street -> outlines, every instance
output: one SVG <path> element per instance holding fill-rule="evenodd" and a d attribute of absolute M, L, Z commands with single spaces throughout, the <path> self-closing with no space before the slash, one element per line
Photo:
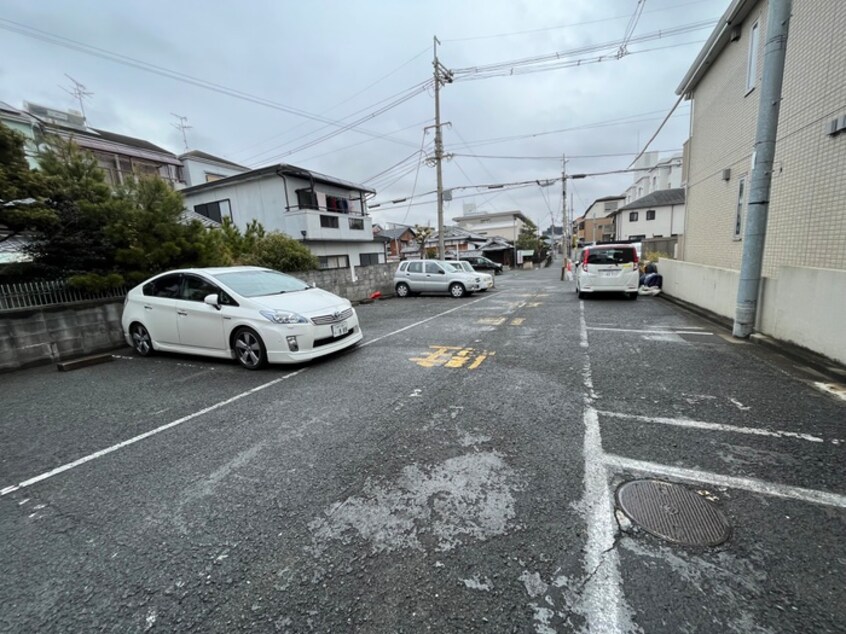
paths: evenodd
<path fill-rule="evenodd" d="M 308 365 L 248 372 L 235 363 L 173 354 L 142 358 L 122 350 L 114 362 L 62 374 L 50 366 L 1 375 L 0 468 L 0 629 L 4 632 L 424 632 L 846 632 L 846 469 L 846 402 L 816 389 L 807 372 L 755 343 L 733 341 L 727 331 L 660 298 L 578 298 L 556 264 L 549 268 L 498 275 L 495 290 L 460 299 L 433 296 L 381 301 L 356 307 L 366 336 L 361 347 Z M 715 547 L 684 546 L 660 539 L 632 524 L 614 506 L 618 485 L 642 477 L 680 483 L 719 509 L 731 530 L 728 540 Z"/>

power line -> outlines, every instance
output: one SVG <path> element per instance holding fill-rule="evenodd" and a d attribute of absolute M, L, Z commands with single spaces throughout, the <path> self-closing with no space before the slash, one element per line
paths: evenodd
<path fill-rule="evenodd" d="M 625 31 L 622 43 L 620 45 L 618 51 L 618 58 L 624 57 L 627 53 L 627 46 L 632 37 L 645 5 L 645 0 L 637 0 L 637 4 L 635 10 L 630 19 Z"/>
<path fill-rule="evenodd" d="M 469 154 L 461 153 L 452 153 L 456 157 L 472 157 L 480 159 L 526 160 L 552 160 L 561 161 L 561 155 L 531 156 L 488 155 Z M 638 152 L 625 152 L 621 153 L 607 153 L 599 154 L 567 155 L 568 159 L 605 158 L 633 156 Z M 660 153 L 668 153 L 681 151 L 679 148 L 672 150 L 656 150 Z"/>
<path fill-rule="evenodd" d="M 646 151 L 649 146 L 663 128 L 666 123 L 670 118 L 675 110 L 684 98 L 684 94 L 681 94 L 660 124 L 658 128 L 645 144 L 643 148 L 632 161 L 629 166 L 634 165 L 637 161 Z"/>
<path fill-rule="evenodd" d="M 625 15 L 611 16 L 604 18 L 553 26 L 503 33 L 458 38 L 444 39 L 443 42 L 460 42 L 481 40 L 532 34 L 549 31 L 601 23 L 625 19 L 631 17 L 627 14 Z M 685 7 L 692 5 L 706 3 L 712 3 L 714 0 L 695 0 L 693 1 L 654 9 L 643 12 L 647 14 L 659 12 L 664 12 Z"/>
<path fill-rule="evenodd" d="M 52 44 L 134 68 L 241 100 L 288 113 L 300 117 L 325 123 L 370 136 L 378 134 L 361 128 L 352 127 L 340 122 L 245 92 L 170 69 L 152 64 L 132 57 L 90 45 L 4 18 L 0 18 L 0 29 Z M 387 138 L 392 142 L 407 145 L 413 145 L 404 141 Z"/>
<path fill-rule="evenodd" d="M 513 73 L 515 68 L 549 62 L 554 63 L 570 57 L 608 50 L 618 50 L 625 40 L 615 40 L 610 42 L 585 46 L 573 49 L 542 55 L 470 67 L 461 68 L 452 70 L 457 80 L 462 76 L 495 71 L 508 70 Z M 707 20 L 651 32 L 635 37 L 630 37 L 627 43 L 640 43 L 674 36 L 712 27 L 716 24 L 717 20 Z"/>
<path fill-rule="evenodd" d="M 420 89 L 425 87 L 431 80 L 425 80 L 403 90 L 393 94 L 365 107 L 350 113 L 339 120 L 345 123 L 354 116 L 363 112 L 367 112 L 392 100 L 400 98 L 407 95 L 414 96 L 420 93 Z M 242 159 L 243 163 L 254 163 L 262 156 L 278 150 L 296 141 L 310 136 L 332 126 L 327 124 L 290 139 L 282 143 L 271 146 L 266 149 Z M 296 127 L 302 127 L 304 123 Z M 262 162 L 267 159 L 261 159 Z"/>
<path fill-rule="evenodd" d="M 408 60 L 358 91 L 319 113 L 322 116 L 351 101 L 356 97 L 362 94 L 394 74 L 420 57 L 428 51 L 428 47 L 426 47 Z M 260 141 L 240 150 L 229 153 L 235 155 L 240 154 L 286 135 L 302 127 L 306 122 L 301 122 L 300 124 L 272 136 L 264 138 Z M 377 102 L 377 105 L 382 102 Z"/>
<path fill-rule="evenodd" d="M 336 154 L 345 150 L 356 147 L 382 139 L 389 137 L 397 133 L 413 128 L 419 128 L 430 123 L 434 119 L 426 119 L 402 128 L 396 129 L 382 135 L 372 137 L 319 154 L 310 156 L 302 159 L 297 160 L 305 163 L 329 155 Z"/>

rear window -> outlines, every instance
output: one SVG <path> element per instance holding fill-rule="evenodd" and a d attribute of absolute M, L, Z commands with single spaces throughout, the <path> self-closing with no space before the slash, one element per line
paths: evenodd
<path fill-rule="evenodd" d="M 630 246 L 625 248 L 592 248 L 587 253 L 587 263 L 600 265 L 605 264 L 609 265 L 620 264 L 633 263 L 635 258 L 635 249 Z"/>

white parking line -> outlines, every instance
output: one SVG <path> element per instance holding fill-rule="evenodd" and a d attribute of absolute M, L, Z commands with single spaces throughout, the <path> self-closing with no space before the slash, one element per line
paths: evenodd
<path fill-rule="evenodd" d="M 98 458 L 109 454 L 205 414 L 232 403 L 252 394 L 256 393 L 306 371 L 311 368 L 305 367 L 255 387 L 205 408 L 144 433 L 55 468 L 39 475 L 16 484 L 0 489 L 0 498 L 20 489 L 28 487 Z M 363 347 L 405 331 L 489 298 L 485 297 L 461 305 L 391 332 L 366 342 L 359 347 Z"/>
<path fill-rule="evenodd" d="M 653 417 L 600 410 L 598 413 L 602 416 L 666 425 L 707 430 L 766 436 L 791 438 L 820 443 L 825 442 L 823 438 L 809 434 L 730 425 L 680 418 Z M 839 439 L 832 439 L 830 443 L 838 445 L 843 441 Z"/>
<path fill-rule="evenodd" d="M 765 495 L 842 508 L 846 508 L 846 496 L 828 492 L 791 486 L 749 478 L 737 477 L 637 460 L 610 454 L 605 454 L 604 461 L 606 465 L 615 469 L 634 471 L 673 478 L 694 483 L 702 483 L 729 488 L 744 490 Z"/>
<path fill-rule="evenodd" d="M 617 528 L 613 513 L 613 505 L 606 472 L 603 463 L 603 454 L 598 416 L 593 404 L 596 397 L 593 386 L 587 329 L 584 312 L 584 303 L 580 301 L 580 344 L 584 353 L 583 371 L 584 403 L 584 492 L 581 504 L 586 523 L 586 540 L 584 560 L 584 571 L 587 578 L 584 589 L 583 610 L 587 623 L 587 630 L 591 632 L 616 633 L 633 629 L 626 622 L 630 613 L 623 595 L 618 553 L 613 547 Z"/>
<path fill-rule="evenodd" d="M 622 328 L 600 327 L 588 327 L 588 330 L 595 331 L 624 332 L 628 333 L 651 334 L 664 334 L 689 335 L 712 336 L 712 332 L 705 331 L 685 330 L 673 330 L 667 329 L 663 330 L 655 329 L 630 329 Z"/>

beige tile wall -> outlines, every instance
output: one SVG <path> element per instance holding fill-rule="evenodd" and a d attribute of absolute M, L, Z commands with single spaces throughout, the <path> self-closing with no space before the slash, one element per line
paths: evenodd
<path fill-rule="evenodd" d="M 765 252 L 764 275 L 773 275 L 779 265 L 791 265 L 846 269 L 846 133 L 831 138 L 825 131 L 828 120 L 846 113 L 846 3 L 842 0 L 816 0 L 812 2 L 794 2 L 791 21 Z M 746 196 L 747 201 L 759 97 L 759 88 L 746 95 L 745 85 L 749 30 L 758 17 L 760 28 L 757 86 L 760 86 L 766 31 L 766 1 L 761 1 L 743 23 L 740 41 L 729 43 L 694 92 L 694 116 L 689 151 L 686 233 L 684 258 L 688 261 L 739 269 L 742 243 L 733 238 L 734 218 L 740 176 L 747 174 Z M 731 169 L 731 180 L 722 180 L 722 170 Z"/>

